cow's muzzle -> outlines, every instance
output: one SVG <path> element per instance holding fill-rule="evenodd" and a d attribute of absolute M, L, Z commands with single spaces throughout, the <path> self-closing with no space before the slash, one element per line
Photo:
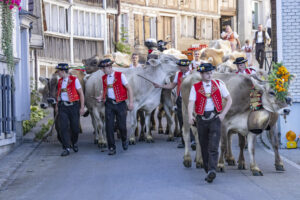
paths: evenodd
<path fill-rule="evenodd" d="M 292 98 L 288 97 L 286 97 L 285 100 L 288 105 L 291 105 L 292 103 Z"/>
<path fill-rule="evenodd" d="M 55 98 L 47 98 L 48 105 L 49 104 L 53 105 L 57 104 L 57 102 Z"/>

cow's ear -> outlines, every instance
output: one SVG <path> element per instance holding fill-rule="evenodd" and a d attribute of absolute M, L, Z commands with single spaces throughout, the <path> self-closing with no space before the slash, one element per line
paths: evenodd
<path fill-rule="evenodd" d="M 253 85 L 255 88 L 255 89 L 263 91 L 264 89 L 264 88 L 263 84 L 259 83 L 261 82 L 252 77 L 250 77 Z"/>
<path fill-rule="evenodd" d="M 46 85 L 47 83 L 48 85 L 49 79 L 46 78 L 41 76 L 40 78 L 39 76 L 39 80 L 42 84 Z"/>

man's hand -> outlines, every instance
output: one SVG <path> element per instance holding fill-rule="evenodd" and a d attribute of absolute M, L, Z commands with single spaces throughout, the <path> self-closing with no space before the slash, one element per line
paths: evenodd
<path fill-rule="evenodd" d="M 103 100 L 102 95 L 101 95 L 97 97 L 96 98 L 96 99 L 98 102 L 102 102 Z"/>
<path fill-rule="evenodd" d="M 130 111 L 133 110 L 133 103 L 131 101 L 128 106 L 128 110 Z"/>
<path fill-rule="evenodd" d="M 195 121 L 195 118 L 193 117 L 190 118 L 189 116 L 189 123 L 190 125 L 194 125 Z"/>
<path fill-rule="evenodd" d="M 84 112 L 84 107 L 81 107 L 80 110 L 80 114 L 81 116 L 84 115 L 85 111 Z"/>
<path fill-rule="evenodd" d="M 223 113 L 220 113 L 218 116 L 221 122 L 224 120 L 225 116 Z"/>

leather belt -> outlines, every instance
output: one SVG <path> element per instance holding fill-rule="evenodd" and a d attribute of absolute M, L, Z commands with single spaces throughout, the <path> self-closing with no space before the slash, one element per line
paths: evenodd
<path fill-rule="evenodd" d="M 118 104 L 122 102 L 118 102 L 114 99 L 108 98 L 107 99 L 106 101 L 111 103 L 114 104 Z"/>
<path fill-rule="evenodd" d="M 215 111 L 205 111 L 203 115 L 198 115 L 202 120 L 206 121 L 214 119 L 217 115 L 217 112 Z"/>
<path fill-rule="evenodd" d="M 61 88 L 61 92 L 67 92 L 67 88 L 63 88 L 62 90 Z"/>
<path fill-rule="evenodd" d="M 73 102 L 65 101 L 60 101 L 59 104 L 61 105 L 68 106 L 66 107 L 71 106 L 72 106 L 76 104 L 77 103 L 79 102 L 77 101 Z"/>

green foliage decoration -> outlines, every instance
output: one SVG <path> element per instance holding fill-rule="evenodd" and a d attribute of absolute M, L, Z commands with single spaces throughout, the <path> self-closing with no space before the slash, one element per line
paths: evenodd
<path fill-rule="evenodd" d="M 38 122 L 45 117 L 47 113 L 42 109 L 37 106 L 31 106 L 30 109 L 31 111 L 30 116 L 30 120 L 27 120 L 23 121 L 23 135 L 24 135 L 30 131 L 37 123 Z"/>
<path fill-rule="evenodd" d="M 115 42 L 116 48 L 116 50 L 122 53 L 129 54 L 131 54 L 131 48 L 129 44 L 127 43 L 128 33 L 127 29 L 125 27 L 121 27 L 120 37 L 120 41 L 116 43 Z"/>
<path fill-rule="evenodd" d="M 8 4 L 4 2 L 0 2 L 0 3 L 2 10 L 2 22 L 1 20 L 2 30 L 1 47 L 6 58 L 7 65 L 10 73 L 13 74 L 14 70 L 14 66 L 13 45 L 12 40 L 13 28 L 12 11 L 10 8 L 9 4 Z"/>

